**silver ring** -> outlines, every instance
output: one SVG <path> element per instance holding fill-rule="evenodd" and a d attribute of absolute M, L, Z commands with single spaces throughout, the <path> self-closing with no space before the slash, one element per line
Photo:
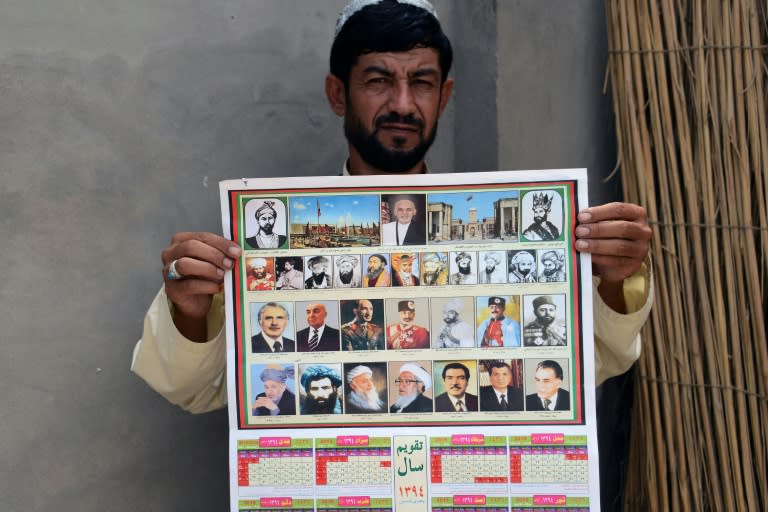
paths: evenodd
<path fill-rule="evenodd" d="M 167 280 L 172 281 L 181 279 L 184 277 L 176 268 L 176 264 L 179 260 L 177 259 L 171 262 L 168 269 L 167 276 Z"/>

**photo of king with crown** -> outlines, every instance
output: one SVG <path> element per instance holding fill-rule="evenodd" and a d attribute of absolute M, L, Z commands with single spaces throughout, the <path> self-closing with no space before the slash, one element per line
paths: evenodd
<path fill-rule="evenodd" d="M 526 192 L 523 196 L 521 209 L 522 241 L 559 241 L 563 239 L 563 200 L 560 190 L 539 190 Z"/>

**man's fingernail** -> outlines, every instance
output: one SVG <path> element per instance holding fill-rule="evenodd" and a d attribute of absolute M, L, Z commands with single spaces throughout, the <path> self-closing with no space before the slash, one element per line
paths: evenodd
<path fill-rule="evenodd" d="M 588 227 L 580 226 L 576 228 L 575 233 L 578 236 L 585 236 L 589 235 L 590 231 Z"/>
<path fill-rule="evenodd" d="M 578 220 L 581 222 L 588 222 L 592 220 L 592 214 L 588 212 L 582 212 L 578 214 Z"/>
<path fill-rule="evenodd" d="M 579 240 L 575 242 L 575 247 L 580 250 L 583 250 L 588 248 L 589 247 L 589 243 L 587 241 L 581 240 Z"/>
<path fill-rule="evenodd" d="M 233 260 L 229 259 L 230 258 L 226 258 L 223 260 L 223 264 L 227 269 L 231 269 L 233 265 Z"/>
<path fill-rule="evenodd" d="M 229 254 L 236 258 L 237 258 L 241 255 L 242 251 L 241 247 L 235 246 L 230 246 L 228 250 Z"/>

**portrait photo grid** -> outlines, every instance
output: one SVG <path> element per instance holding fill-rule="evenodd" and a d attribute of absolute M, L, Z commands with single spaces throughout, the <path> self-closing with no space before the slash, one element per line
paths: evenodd
<path fill-rule="evenodd" d="M 573 221 L 572 183 L 559 183 L 487 188 L 477 185 L 455 188 L 426 187 L 404 191 L 326 192 L 321 189 L 291 193 L 239 191 L 235 239 L 245 250 L 234 273 L 238 306 L 235 310 L 237 338 L 238 406 L 240 428 L 295 428 L 323 425 L 506 424 L 583 423 L 580 389 L 579 331 L 573 317 L 575 255 L 570 227 Z"/>

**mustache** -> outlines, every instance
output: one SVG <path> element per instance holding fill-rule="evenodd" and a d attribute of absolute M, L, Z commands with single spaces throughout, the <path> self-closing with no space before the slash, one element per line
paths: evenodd
<path fill-rule="evenodd" d="M 462 386 L 457 384 L 455 384 L 450 386 L 450 389 L 462 389 Z"/>
<path fill-rule="evenodd" d="M 382 115 L 376 118 L 375 122 L 375 126 L 378 130 L 383 124 L 393 123 L 410 125 L 420 130 L 424 128 L 424 123 L 421 119 L 417 118 L 412 114 L 410 114 L 403 116 L 395 112 L 390 112 L 390 113 Z"/>

